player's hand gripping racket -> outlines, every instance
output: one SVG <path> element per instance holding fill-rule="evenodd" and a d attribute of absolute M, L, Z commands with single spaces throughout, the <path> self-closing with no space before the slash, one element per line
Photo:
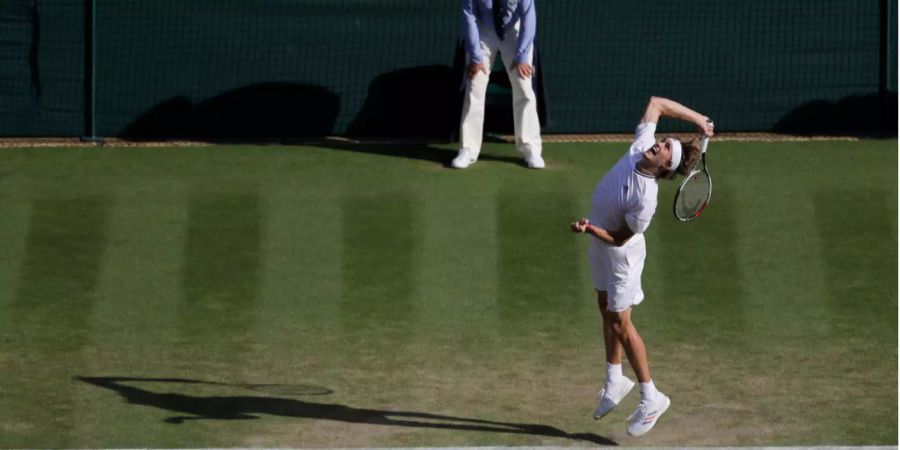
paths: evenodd
<path fill-rule="evenodd" d="M 681 184 L 675 196 L 674 205 L 674 214 L 677 219 L 683 222 L 688 222 L 698 218 L 709 203 L 711 198 L 712 184 L 706 161 L 706 153 L 709 137 L 704 135 L 700 140 L 701 157 Z"/>

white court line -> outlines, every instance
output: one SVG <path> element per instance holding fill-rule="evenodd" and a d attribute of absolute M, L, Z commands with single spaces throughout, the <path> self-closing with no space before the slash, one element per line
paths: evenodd
<path fill-rule="evenodd" d="M 806 446 L 784 447 L 694 447 L 685 446 L 683 447 L 626 447 L 630 450 L 676 450 L 696 448 L 701 449 L 732 450 L 892 450 L 897 450 L 898 446 Z M 494 446 L 492 447 L 422 447 L 400 448 L 379 448 L 373 447 L 369 450 L 546 450 L 550 449 L 581 450 L 596 449 L 601 446 L 583 447 L 555 446 L 532 446 L 512 447 Z M 368 450 L 365 448 L 332 448 L 326 449 L 307 449 L 310 450 Z"/>

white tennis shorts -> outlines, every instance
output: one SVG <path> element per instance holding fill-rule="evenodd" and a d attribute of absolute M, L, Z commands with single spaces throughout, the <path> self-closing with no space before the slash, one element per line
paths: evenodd
<path fill-rule="evenodd" d="M 623 247 L 610 246 L 597 239 L 593 239 L 588 252 L 591 273 L 594 286 L 597 291 L 606 291 L 608 300 L 608 310 L 614 312 L 620 312 L 640 303 L 644 298 L 641 283 L 641 277 L 646 255 L 646 247 L 643 233 L 634 235 Z"/>

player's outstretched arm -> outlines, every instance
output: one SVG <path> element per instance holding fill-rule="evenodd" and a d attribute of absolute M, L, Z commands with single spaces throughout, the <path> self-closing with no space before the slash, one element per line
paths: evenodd
<path fill-rule="evenodd" d="M 612 246 L 623 246 L 635 233 L 626 225 L 619 229 L 611 232 L 605 229 L 596 226 L 590 223 L 588 219 L 584 218 L 570 225 L 572 232 L 577 233 L 585 233 L 591 235 Z"/>
<path fill-rule="evenodd" d="M 644 115 L 641 120 L 641 123 L 658 123 L 660 117 L 669 117 L 695 124 L 702 133 L 708 136 L 713 136 L 713 126 L 708 117 L 697 112 L 677 102 L 666 98 L 652 96 L 648 102 Z"/>

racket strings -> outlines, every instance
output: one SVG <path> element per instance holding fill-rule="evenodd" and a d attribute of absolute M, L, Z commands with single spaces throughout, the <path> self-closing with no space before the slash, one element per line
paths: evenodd
<path fill-rule="evenodd" d="M 704 208 L 709 196 L 710 179 L 705 172 L 698 172 L 689 177 L 684 183 L 677 195 L 675 206 L 675 212 L 678 217 L 684 219 L 694 218 Z"/>

